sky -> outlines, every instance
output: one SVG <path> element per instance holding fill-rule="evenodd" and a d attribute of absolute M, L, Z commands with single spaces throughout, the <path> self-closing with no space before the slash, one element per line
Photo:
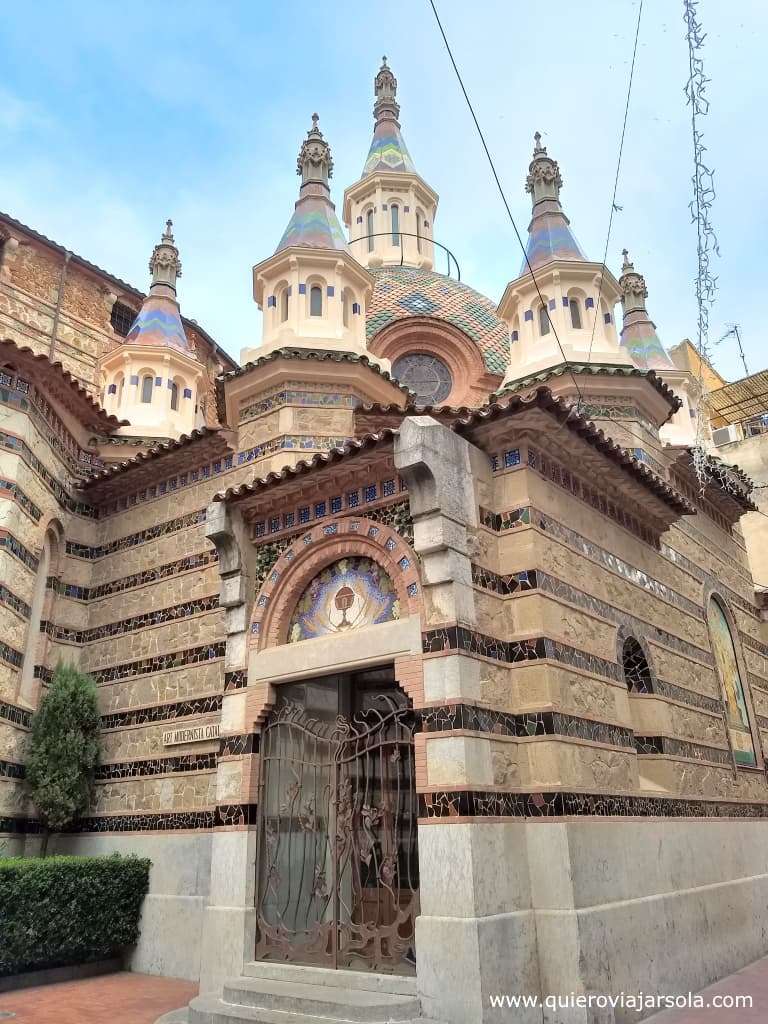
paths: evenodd
<path fill-rule="evenodd" d="M 426 0 L 390 0 L 386 5 L 338 0 L 324 6 L 304 0 L 178 0 L 174 3 L 114 0 L 40 0 L 6 6 L 0 14 L 0 138 L 0 209 L 144 291 L 148 286 L 147 262 L 167 217 L 172 218 L 184 269 L 178 292 L 184 315 L 196 320 L 234 357 L 260 340 L 260 315 L 252 297 L 251 267 L 274 252 L 297 197 L 296 154 L 315 110 L 334 154 L 333 196 L 340 214 L 343 190 L 360 176 L 372 132 L 373 79 L 384 53 L 397 77 L 403 135 L 419 172 L 441 195 L 433 233 L 456 254 L 464 281 L 497 301 L 520 267 L 521 253 Z M 523 187 L 536 129 L 561 168 L 563 205 L 585 253 L 598 262 L 604 250 L 639 0 L 550 0 L 546 5 L 503 0 L 437 0 L 438 10 L 498 169 L 516 224 L 525 238 L 531 206 Z M 607 264 L 618 275 L 624 246 L 648 282 L 648 309 L 666 346 L 696 335 L 695 230 L 690 217 L 692 154 L 690 115 L 683 92 L 688 65 L 681 0 L 645 0 L 628 124 Z M 745 375 L 733 338 L 714 345 L 732 322 L 739 325 L 750 373 L 768 365 L 762 326 L 766 218 L 764 174 L 768 145 L 763 129 L 767 87 L 761 75 L 768 11 L 764 0 L 700 0 L 710 112 L 700 123 L 717 187 L 712 216 L 722 255 L 713 261 L 719 290 L 710 319 L 715 367 L 729 380 Z"/>

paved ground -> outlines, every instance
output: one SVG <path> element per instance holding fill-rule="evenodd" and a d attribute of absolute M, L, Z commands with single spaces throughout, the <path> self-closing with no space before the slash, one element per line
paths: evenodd
<path fill-rule="evenodd" d="M 153 1024 L 161 1015 L 184 1005 L 197 994 L 197 984 L 186 981 L 125 972 L 88 979 L 29 988 L 15 993 L 0 994 L 0 1022 L 11 1024 Z M 15 1017 L 5 1018 L 4 1013 L 14 1013 Z"/>
<path fill-rule="evenodd" d="M 763 958 L 699 992 L 706 1005 L 716 997 L 751 996 L 752 1007 L 714 1008 L 691 1008 L 676 1010 L 665 1010 L 647 1019 L 643 1024 L 705 1024 L 764 1024 L 768 1019 L 768 958 Z"/>

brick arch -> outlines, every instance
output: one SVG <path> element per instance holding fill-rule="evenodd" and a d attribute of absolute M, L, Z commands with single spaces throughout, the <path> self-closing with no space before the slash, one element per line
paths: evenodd
<path fill-rule="evenodd" d="M 444 321 L 427 317 L 407 317 L 390 324 L 378 331 L 369 344 L 369 348 L 372 353 L 393 363 L 401 356 L 411 353 L 424 352 L 438 357 L 448 365 L 453 379 L 453 388 L 443 404 L 455 406 L 483 404 L 489 393 L 497 387 L 499 378 L 489 374 L 478 346 L 471 338 L 458 328 Z"/>
<path fill-rule="evenodd" d="M 282 552 L 259 591 L 254 603 L 251 621 L 251 644 L 260 650 L 286 643 L 289 622 L 297 602 L 314 577 L 330 564 L 344 557 L 367 557 L 379 564 L 391 579 L 404 615 L 419 614 L 422 608 L 421 593 L 417 557 L 408 543 L 392 528 L 364 517 L 349 517 L 316 526 L 299 537 Z"/>

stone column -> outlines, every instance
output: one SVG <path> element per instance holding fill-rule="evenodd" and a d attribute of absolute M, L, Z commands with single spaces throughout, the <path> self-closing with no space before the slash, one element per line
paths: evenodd
<path fill-rule="evenodd" d="M 455 1024 L 506 1021 L 541 1022 L 541 1010 L 492 1009 L 489 996 L 496 994 L 538 993 L 535 930 L 531 908 L 524 823 L 486 823 L 480 818 L 460 823 L 447 818 L 419 826 L 419 849 L 421 914 L 416 924 L 417 985 L 425 1015 Z M 395 465 L 407 484 L 414 527 L 414 548 L 421 559 L 426 631 L 457 625 L 472 630 L 477 624 L 470 555 L 472 532 L 478 525 L 478 492 L 489 480 L 488 456 L 430 417 L 406 418 L 395 441 Z M 424 776 L 416 780 L 421 791 L 484 790 L 494 783 L 490 735 L 460 736 L 438 732 L 424 735 Z M 424 659 L 425 702 L 477 703 L 479 695 L 481 662 L 453 650 Z"/>
<path fill-rule="evenodd" d="M 256 831 L 246 815 L 245 825 L 233 830 L 214 830 L 212 836 L 209 904 L 204 912 L 200 982 L 201 992 L 220 989 L 223 978 L 240 975 L 244 963 L 253 959 L 255 944 L 255 881 Z M 239 513 L 222 502 L 213 502 L 207 509 L 206 536 L 216 547 L 219 556 L 220 604 L 226 611 L 226 629 L 225 680 L 247 672 L 247 649 L 250 615 L 254 596 L 253 549 L 247 529 Z M 219 764 L 216 776 L 217 825 L 227 824 L 227 809 L 243 805 L 254 806 L 256 783 L 251 726 L 246 717 L 246 687 L 238 686 L 223 694 Z"/>

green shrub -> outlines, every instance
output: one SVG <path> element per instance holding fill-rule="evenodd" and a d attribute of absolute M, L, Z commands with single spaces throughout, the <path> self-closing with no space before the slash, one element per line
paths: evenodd
<path fill-rule="evenodd" d="M 109 958 L 137 941 L 141 905 L 148 888 L 150 860 L 132 857 L 89 857 L 11 858 L 0 861 L 0 975 L 15 974 L 30 970 Z"/>

